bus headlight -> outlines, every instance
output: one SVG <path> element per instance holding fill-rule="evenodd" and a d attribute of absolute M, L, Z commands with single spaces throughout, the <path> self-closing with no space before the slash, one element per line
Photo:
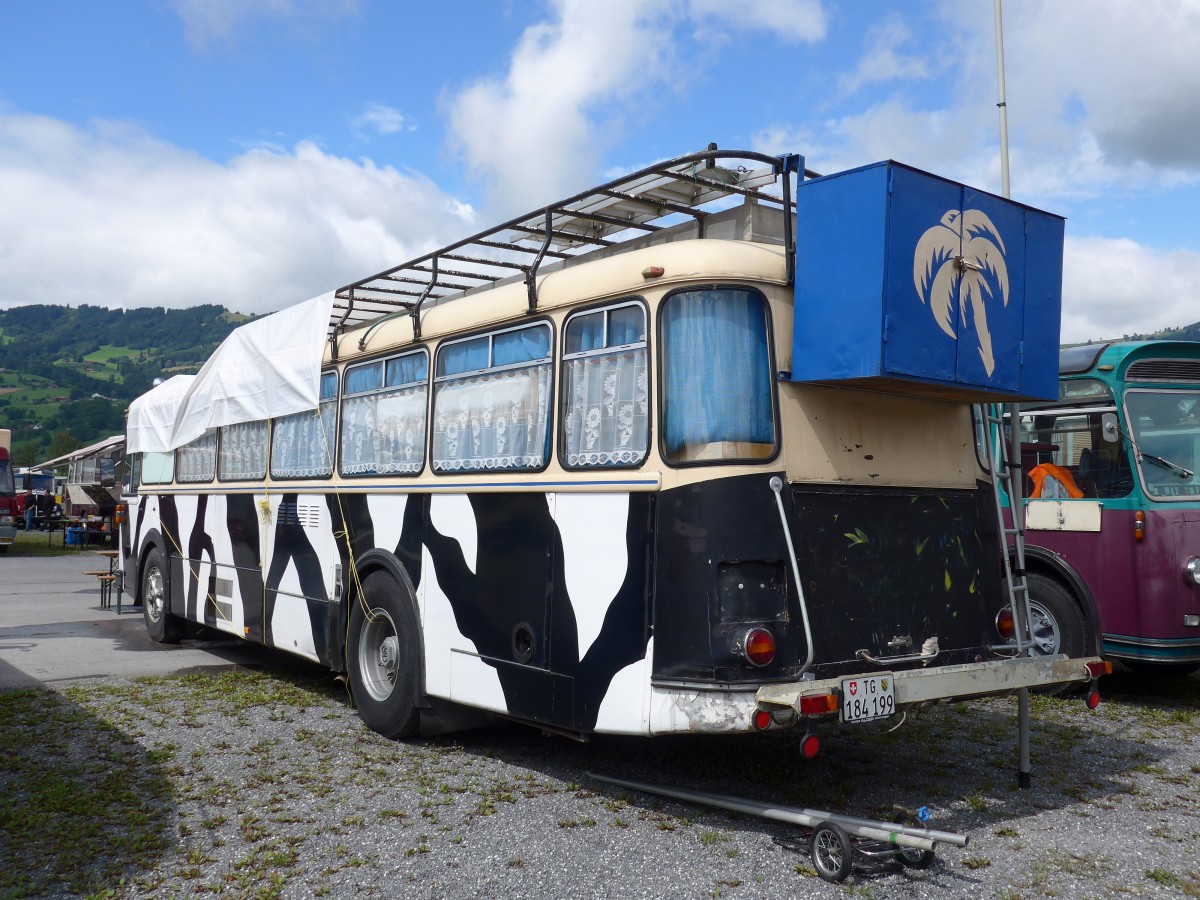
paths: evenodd
<path fill-rule="evenodd" d="M 1200 558 L 1196 557 L 1191 557 L 1186 564 L 1184 576 L 1187 583 L 1194 586 L 1200 586 Z"/>

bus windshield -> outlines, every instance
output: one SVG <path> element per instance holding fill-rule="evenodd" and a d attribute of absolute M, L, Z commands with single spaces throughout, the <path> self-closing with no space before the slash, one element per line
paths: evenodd
<path fill-rule="evenodd" d="M 1168 499 L 1200 496 L 1200 481 L 1195 473 L 1200 456 L 1200 392 L 1193 390 L 1139 390 L 1127 390 L 1125 401 L 1130 429 L 1140 451 L 1141 460 L 1139 470 L 1145 492 L 1152 498 Z"/>

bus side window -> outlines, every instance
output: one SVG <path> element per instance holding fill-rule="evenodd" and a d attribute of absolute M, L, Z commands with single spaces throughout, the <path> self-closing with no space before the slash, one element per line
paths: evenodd
<path fill-rule="evenodd" d="M 213 429 L 176 450 L 176 470 L 178 481 L 182 483 L 196 483 L 213 481 L 216 471 L 216 457 L 217 431 Z"/>
<path fill-rule="evenodd" d="M 432 424 L 431 461 L 434 472 L 449 473 L 488 470 L 538 470 L 546 465 L 549 438 L 548 415 L 552 377 L 550 328 L 543 323 L 443 344 L 437 352 Z"/>
<path fill-rule="evenodd" d="M 223 480 L 261 480 L 266 474 L 267 425 L 265 420 L 228 425 L 221 428 L 218 457 L 218 479 Z"/>
<path fill-rule="evenodd" d="M 337 376 L 335 372 L 326 372 L 321 375 L 319 408 L 274 419 L 271 430 L 270 466 L 271 477 L 281 479 L 331 476 L 337 409 Z"/>
<path fill-rule="evenodd" d="M 349 476 L 383 474 L 417 475 L 423 470 L 428 386 L 428 353 L 423 349 L 383 361 L 376 361 L 347 369 L 343 397 L 340 473 Z"/>
<path fill-rule="evenodd" d="M 633 303 L 577 314 L 568 319 L 564 336 L 563 414 L 563 461 L 566 468 L 635 466 L 641 463 L 648 452 L 648 381 L 645 310 L 640 304 Z"/>

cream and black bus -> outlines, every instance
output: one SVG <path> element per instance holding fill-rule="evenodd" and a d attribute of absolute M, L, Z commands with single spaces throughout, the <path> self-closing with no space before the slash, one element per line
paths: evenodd
<path fill-rule="evenodd" d="M 995 492 L 975 453 L 970 403 L 1056 395 L 1062 219 L 889 161 L 819 178 L 797 157 L 708 149 L 607 183 L 238 329 L 195 378 L 174 378 L 133 404 L 128 435 L 131 471 L 121 551 L 125 590 L 141 604 L 151 637 L 172 642 L 197 624 L 295 653 L 345 674 L 364 721 L 392 737 L 454 728 L 483 713 L 574 735 L 742 732 L 888 718 L 915 704 L 1091 679 L 1087 659 L 1020 658 L 996 618 L 1007 602 Z"/>

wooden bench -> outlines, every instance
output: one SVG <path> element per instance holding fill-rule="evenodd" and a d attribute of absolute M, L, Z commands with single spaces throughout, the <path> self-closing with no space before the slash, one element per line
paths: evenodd
<path fill-rule="evenodd" d="M 87 571 L 82 574 L 94 576 L 98 579 L 100 594 L 100 608 L 105 609 L 111 608 L 114 585 L 117 578 L 116 573 L 105 570 L 103 571 Z M 121 613 L 121 603 L 120 592 L 117 591 L 117 614 Z"/>

